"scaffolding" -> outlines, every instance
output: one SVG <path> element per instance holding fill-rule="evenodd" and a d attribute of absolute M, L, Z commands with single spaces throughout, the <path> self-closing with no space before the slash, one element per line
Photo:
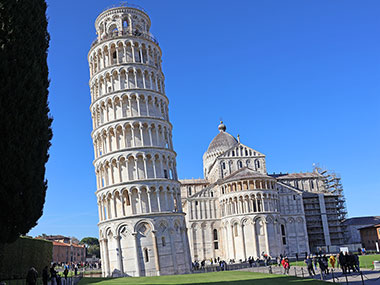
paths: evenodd
<path fill-rule="evenodd" d="M 346 218 L 347 214 L 347 209 L 343 191 L 343 187 L 340 175 L 334 172 L 320 167 L 314 164 L 313 167 L 313 171 L 321 175 L 324 186 L 324 192 L 331 195 L 330 199 L 326 199 L 326 207 L 329 223 L 330 232 L 341 235 L 346 231 L 346 227 L 343 222 Z"/>

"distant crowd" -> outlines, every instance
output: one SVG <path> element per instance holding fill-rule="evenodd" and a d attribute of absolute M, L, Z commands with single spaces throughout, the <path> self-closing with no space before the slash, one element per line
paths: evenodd
<path fill-rule="evenodd" d="M 304 261 L 307 267 L 309 275 L 312 276 L 316 275 L 315 271 L 319 268 L 323 274 L 330 274 L 329 265 L 332 269 L 340 267 L 344 274 L 352 272 L 360 272 L 359 256 L 351 252 L 340 252 L 339 254 L 327 256 L 321 252 L 313 255 L 308 255 L 305 251 L 305 255 Z M 249 257 L 245 260 L 239 260 L 240 263 L 248 263 L 250 267 L 265 266 L 276 264 L 284 269 L 283 273 L 288 275 L 291 265 L 289 258 L 285 255 L 281 255 L 277 257 L 273 258 L 263 252 L 260 258 Z M 230 259 L 227 261 L 220 259 L 218 256 L 217 258 L 199 261 L 195 260 L 192 264 L 192 269 L 195 271 L 200 270 L 204 270 L 206 266 L 218 266 L 217 270 L 223 271 L 227 270 L 227 266 L 235 263 L 235 259 Z M 296 260 L 299 261 L 299 257 L 296 253 Z M 358 253 L 365 254 L 361 249 Z"/>

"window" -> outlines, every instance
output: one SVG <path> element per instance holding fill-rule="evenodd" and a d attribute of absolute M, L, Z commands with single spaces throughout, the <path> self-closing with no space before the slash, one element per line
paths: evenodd
<path fill-rule="evenodd" d="M 285 227 L 282 223 L 281 227 L 282 241 L 283 245 L 286 245 L 286 236 L 285 231 Z"/>
<path fill-rule="evenodd" d="M 232 152 L 232 156 L 235 156 L 235 152 L 233 150 Z"/>
<path fill-rule="evenodd" d="M 214 249 L 218 249 L 218 242 L 214 242 Z"/>
<path fill-rule="evenodd" d="M 243 166 L 242 161 L 238 161 L 238 168 L 242 168 Z"/>
<path fill-rule="evenodd" d="M 192 194 L 192 189 L 190 186 L 188 189 L 188 196 L 191 196 Z"/>
<path fill-rule="evenodd" d="M 312 180 L 310 181 L 311 189 L 314 189 L 314 184 Z"/>
<path fill-rule="evenodd" d="M 146 248 L 144 248 L 144 258 L 145 262 L 149 262 L 148 249 Z"/>
<path fill-rule="evenodd" d="M 161 239 L 162 241 L 162 245 L 163 247 L 167 245 L 166 244 L 165 237 L 163 237 Z"/>
<path fill-rule="evenodd" d="M 167 180 L 168 177 L 168 174 L 166 169 L 164 169 L 164 176 Z"/>
<path fill-rule="evenodd" d="M 260 161 L 259 160 L 255 160 L 255 164 L 256 168 L 260 168 Z"/>
<path fill-rule="evenodd" d="M 214 241 L 217 240 L 218 240 L 218 233 L 217 229 L 214 229 L 213 232 Z"/>
<path fill-rule="evenodd" d="M 198 201 L 195 201 L 195 205 L 198 206 Z"/>
<path fill-rule="evenodd" d="M 224 161 L 222 164 L 222 168 L 225 169 L 226 168 L 225 163 Z"/>
<path fill-rule="evenodd" d="M 114 51 L 113 54 L 113 59 L 116 59 L 117 57 L 116 51 Z"/>
<path fill-rule="evenodd" d="M 248 156 L 248 152 L 246 148 L 245 151 L 245 156 Z"/>
<path fill-rule="evenodd" d="M 281 231 L 282 235 L 285 235 L 285 226 L 283 225 L 281 225 Z"/>
<path fill-rule="evenodd" d="M 296 200 L 296 196 L 294 194 L 293 196 L 293 200 Z"/>
<path fill-rule="evenodd" d="M 211 190 L 210 194 L 212 198 L 213 196 L 213 192 Z"/>
<path fill-rule="evenodd" d="M 124 29 L 128 27 L 128 23 L 126 19 L 124 19 L 123 22 L 123 27 Z"/>

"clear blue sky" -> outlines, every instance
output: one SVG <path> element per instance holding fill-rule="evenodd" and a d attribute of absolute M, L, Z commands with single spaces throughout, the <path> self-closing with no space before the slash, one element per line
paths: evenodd
<path fill-rule="evenodd" d="M 234 135 L 240 134 L 243 143 L 267 155 L 268 172 L 288 172 L 311 171 L 313 162 L 341 174 L 350 217 L 365 215 L 380 215 L 379 149 L 380 129 L 379 109 L 380 99 L 380 4 L 378 0 L 357 1 L 343 0 L 279 0 L 211 1 L 146 0 L 133 2 L 148 11 L 152 21 L 151 31 L 159 41 L 163 52 L 163 70 L 166 77 L 166 89 L 170 102 L 170 118 L 173 125 L 173 138 L 180 178 L 202 177 L 202 155 L 217 132 L 218 119 L 223 118 L 229 132 Z M 96 190 L 91 136 L 90 93 L 88 85 L 89 76 L 87 54 L 95 35 L 94 22 L 98 14 L 107 7 L 118 2 L 101 0 L 59 1 L 48 0 L 49 29 L 51 37 L 49 56 L 50 80 L 50 109 L 54 118 L 53 129 L 54 135 L 46 174 L 49 184 L 43 216 L 30 234 L 60 234 L 79 237 L 97 236 L 98 213 L 95 194 Z"/>

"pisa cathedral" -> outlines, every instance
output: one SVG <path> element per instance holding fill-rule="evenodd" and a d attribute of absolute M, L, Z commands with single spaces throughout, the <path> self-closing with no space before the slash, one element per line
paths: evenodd
<path fill-rule="evenodd" d="M 88 57 L 90 71 L 91 111 L 93 126 L 92 137 L 95 157 L 94 162 L 97 186 L 96 192 L 99 217 L 99 236 L 103 276 L 145 276 L 190 273 L 191 261 L 215 258 L 243 260 L 250 256 L 260 257 L 262 253 L 276 256 L 282 253 L 309 252 L 309 246 L 334 244 L 334 225 L 328 220 L 328 199 L 335 201 L 334 195 L 328 197 L 323 193 L 324 186 L 319 173 L 276 175 L 267 175 L 265 155 L 241 143 L 227 132 L 224 124 L 219 124 L 219 133 L 211 143 L 203 158 L 205 179 L 177 180 L 176 157 L 172 142 L 172 128 L 168 114 L 169 101 L 165 93 L 164 76 L 161 66 L 162 52 L 157 41 L 149 31 L 151 24 L 150 19 L 144 9 L 127 4 L 105 10 L 96 18 L 95 25 L 97 37 L 91 46 Z M 308 209 L 305 200 L 311 201 L 313 207 Z"/>

